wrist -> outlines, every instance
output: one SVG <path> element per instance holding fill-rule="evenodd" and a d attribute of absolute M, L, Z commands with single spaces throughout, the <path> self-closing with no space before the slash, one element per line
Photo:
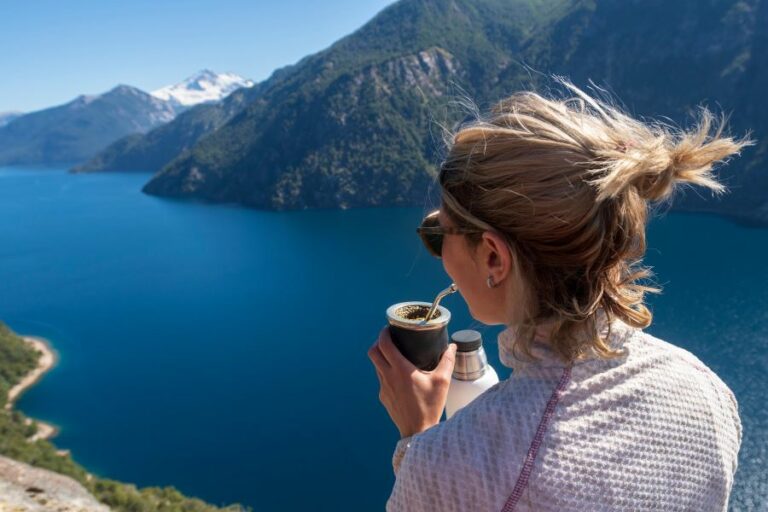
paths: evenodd
<path fill-rule="evenodd" d="M 417 426 L 412 426 L 408 428 L 403 428 L 399 429 L 401 440 L 423 432 L 431 428 L 439 423 L 439 420 L 431 423 L 427 422 Z"/>

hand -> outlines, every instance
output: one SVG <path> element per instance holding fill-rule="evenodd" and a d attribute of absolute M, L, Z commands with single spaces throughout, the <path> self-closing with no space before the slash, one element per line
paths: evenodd
<path fill-rule="evenodd" d="M 436 369 L 429 372 L 420 370 L 401 354 L 391 339 L 388 326 L 380 332 L 377 342 L 368 350 L 368 355 L 375 367 L 380 383 L 379 398 L 400 432 L 401 437 L 407 437 L 425 430 L 439 423 L 445 404 L 455 361 L 456 345 L 451 343 L 443 355 Z"/>

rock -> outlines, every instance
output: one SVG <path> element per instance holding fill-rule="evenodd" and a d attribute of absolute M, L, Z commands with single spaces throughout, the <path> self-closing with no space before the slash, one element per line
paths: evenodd
<path fill-rule="evenodd" d="M 0 511 L 69 512 L 109 512 L 109 508 L 96 500 L 82 485 L 71 478 L 43 469 L 38 468 L 0 456 Z"/>

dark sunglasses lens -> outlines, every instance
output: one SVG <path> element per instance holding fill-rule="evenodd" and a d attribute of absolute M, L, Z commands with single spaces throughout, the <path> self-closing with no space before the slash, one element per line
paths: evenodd
<path fill-rule="evenodd" d="M 436 257 L 440 258 L 442 253 L 443 235 L 441 234 L 437 234 L 429 233 L 431 234 L 422 233 L 422 239 L 426 247 L 431 254 Z"/>
<path fill-rule="evenodd" d="M 422 241 L 430 253 L 434 256 L 440 258 L 442 253 L 443 237 L 443 233 L 431 233 L 422 231 L 420 234 Z M 440 226 L 437 214 L 437 212 L 434 212 L 423 219 L 422 223 L 422 227 L 427 228 L 437 228 Z"/>

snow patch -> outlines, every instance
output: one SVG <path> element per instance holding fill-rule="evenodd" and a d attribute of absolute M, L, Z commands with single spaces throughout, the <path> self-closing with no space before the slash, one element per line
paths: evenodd
<path fill-rule="evenodd" d="M 254 82 L 233 73 L 218 73 L 208 70 L 202 70 L 179 83 L 158 89 L 149 93 L 153 96 L 182 107 L 188 107 L 202 103 L 219 101 L 238 88 L 254 86 Z"/>

